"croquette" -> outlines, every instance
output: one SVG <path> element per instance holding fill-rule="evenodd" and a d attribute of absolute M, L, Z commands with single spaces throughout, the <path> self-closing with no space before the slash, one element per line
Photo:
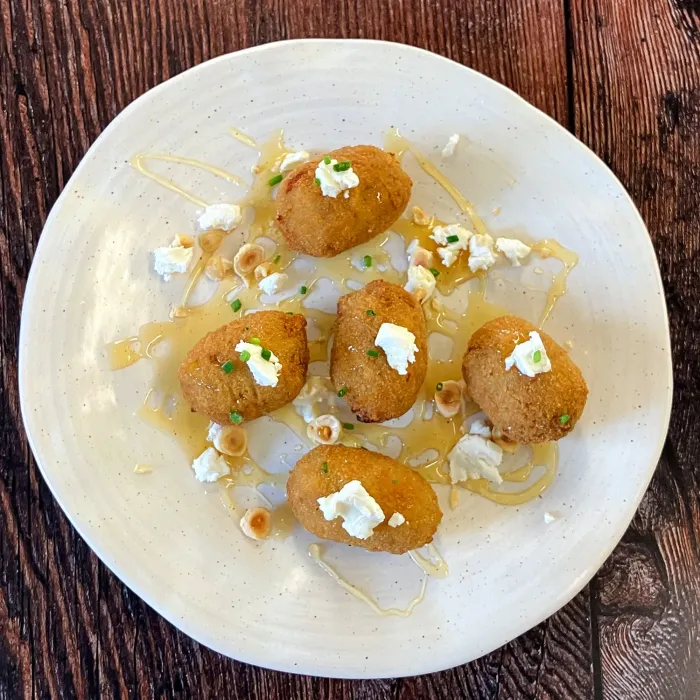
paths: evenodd
<path fill-rule="evenodd" d="M 387 230 L 398 218 L 405 209 L 411 194 L 412 182 L 393 155 L 373 146 L 360 145 L 341 148 L 326 154 L 339 162 L 349 161 L 359 180 L 358 185 L 341 193 L 336 197 L 324 196 L 319 185 L 315 183 L 315 171 L 320 158 L 298 166 L 280 184 L 276 202 L 276 222 L 290 249 L 316 257 L 331 257 L 362 243 Z"/>
<path fill-rule="evenodd" d="M 523 319 L 512 316 L 504 316 L 486 323 L 472 335 L 462 363 L 462 370 L 468 395 L 481 407 L 496 428 L 501 430 L 509 440 L 526 444 L 533 444 L 556 440 L 565 437 L 573 428 L 583 412 L 588 392 L 587 386 L 580 370 L 565 350 L 548 335 Z M 506 370 L 505 361 L 517 344 L 528 341 L 531 331 L 538 331 L 551 365 L 551 371 L 529 377 L 521 373 L 516 367 Z"/>
<path fill-rule="evenodd" d="M 305 317 L 300 314 L 289 315 L 279 311 L 269 310 L 249 314 L 206 335 L 189 352 L 179 367 L 178 374 L 183 396 L 193 411 L 203 414 L 216 423 L 224 425 L 231 422 L 230 413 L 235 412 L 246 422 L 271 412 L 292 401 L 299 393 L 305 382 L 309 359 Z M 262 386 L 256 383 L 248 366 L 235 349 L 239 341 L 251 342 L 251 339 L 259 339 L 259 344 L 277 357 L 282 367 L 276 386 Z"/>
<path fill-rule="evenodd" d="M 300 459 L 290 474 L 287 485 L 287 496 L 294 514 L 303 527 L 316 536 L 364 548 L 371 551 L 382 551 L 399 554 L 416 549 L 432 541 L 442 516 L 436 494 L 427 481 L 412 469 L 386 456 L 359 448 L 334 445 L 316 447 Z M 386 519 L 376 526 L 370 536 L 363 540 L 350 536 L 342 526 L 342 516 L 327 522 L 319 506 L 318 499 L 339 491 L 352 480 L 359 480 L 370 496 L 374 498 L 384 513 Z M 404 516 L 405 522 L 397 527 L 388 526 L 388 521 L 395 512 Z"/>
<path fill-rule="evenodd" d="M 361 422 L 381 422 L 401 416 L 411 408 L 425 379 L 428 359 L 426 323 L 421 306 L 415 297 L 396 284 L 377 279 L 360 290 L 341 297 L 338 302 L 338 310 L 330 364 L 330 376 L 337 391 L 343 390 L 345 400 Z M 391 323 L 405 328 L 415 335 L 415 344 L 418 349 L 413 363 L 408 364 L 407 373 L 402 375 L 389 365 L 385 352 L 374 344 L 377 334 L 383 323 Z"/>

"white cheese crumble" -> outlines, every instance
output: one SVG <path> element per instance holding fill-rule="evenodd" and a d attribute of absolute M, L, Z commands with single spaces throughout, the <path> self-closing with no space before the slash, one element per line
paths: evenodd
<path fill-rule="evenodd" d="M 520 261 L 528 256 L 531 251 L 531 247 L 516 239 L 504 238 L 501 237 L 496 239 L 496 249 L 503 254 L 514 267 L 520 266 Z"/>
<path fill-rule="evenodd" d="M 337 172 L 332 167 L 339 162 L 335 159 L 330 159 L 329 164 L 322 160 L 320 161 L 315 171 L 315 176 L 319 181 L 323 196 L 336 198 L 338 194 L 344 191 L 359 186 L 359 179 L 352 167 L 344 171 Z"/>
<path fill-rule="evenodd" d="M 182 237 L 177 235 L 169 246 L 156 248 L 153 252 L 154 258 L 154 269 L 157 274 L 163 277 L 166 282 L 170 280 L 173 274 L 182 273 L 186 272 L 194 253 L 194 248 L 188 244 L 188 246 L 182 245 Z"/>
<path fill-rule="evenodd" d="M 390 527 L 395 528 L 405 523 L 406 521 L 405 517 L 401 513 L 395 512 L 389 519 L 387 523 Z"/>
<path fill-rule="evenodd" d="M 310 159 L 310 154 L 306 151 L 302 150 L 302 151 L 287 153 L 284 157 L 280 164 L 279 169 L 280 172 L 284 172 L 293 168 L 299 164 L 305 162 Z"/>
<path fill-rule="evenodd" d="M 545 524 L 550 524 L 555 521 L 558 517 L 558 516 L 554 514 L 547 511 L 544 514 L 544 520 Z"/>
<path fill-rule="evenodd" d="M 388 364 L 401 375 L 407 375 L 408 363 L 415 363 L 415 354 L 419 351 L 415 343 L 415 335 L 409 331 L 404 327 L 390 323 L 383 323 L 378 332 L 374 344 L 383 349 L 386 355 Z"/>
<path fill-rule="evenodd" d="M 375 499 L 370 496 L 359 480 L 354 480 L 344 485 L 342 489 L 325 497 L 318 498 L 317 501 L 325 519 L 329 521 L 341 516 L 344 521 L 342 526 L 349 535 L 361 539 L 366 539 L 371 536 L 375 527 L 384 521 L 385 515 Z"/>
<path fill-rule="evenodd" d="M 230 469 L 226 461 L 223 456 L 219 454 L 217 450 L 210 446 L 198 457 L 193 460 L 192 469 L 194 470 L 196 479 L 201 482 L 214 482 L 230 473 Z"/>
<path fill-rule="evenodd" d="M 241 211 L 239 206 L 226 203 L 218 203 L 207 206 L 203 212 L 198 218 L 197 222 L 200 230 L 205 231 L 216 229 L 218 230 L 229 231 L 236 227 L 241 220 Z"/>
<path fill-rule="evenodd" d="M 251 356 L 246 361 L 256 383 L 261 386 L 277 386 L 279 373 L 281 372 L 282 366 L 274 353 L 271 353 L 269 360 L 265 360 L 262 356 L 263 347 L 255 344 L 239 341 L 235 348 L 235 351 L 241 353 L 246 350 Z"/>
<path fill-rule="evenodd" d="M 421 303 L 425 303 L 432 295 L 436 287 L 436 279 L 429 269 L 423 266 L 411 265 L 408 269 L 408 280 L 404 289 L 415 296 Z"/>
<path fill-rule="evenodd" d="M 275 272 L 260 280 L 258 284 L 259 288 L 267 295 L 273 295 L 283 289 L 288 280 L 288 275 L 284 273 Z"/>
<path fill-rule="evenodd" d="M 448 459 L 450 470 L 450 477 L 453 484 L 469 479 L 484 478 L 499 485 L 503 480 L 497 468 L 502 463 L 502 449 L 497 444 L 478 435 L 469 434 L 462 437 L 448 455 Z"/>
<path fill-rule="evenodd" d="M 491 427 L 487 424 L 485 420 L 481 419 L 476 419 L 478 420 L 473 421 L 468 432 L 473 435 L 478 435 L 488 439 L 492 437 Z"/>
<path fill-rule="evenodd" d="M 421 247 L 418 239 L 413 239 L 406 250 L 409 267 L 414 266 L 421 266 L 427 268 L 433 265 L 433 253 L 425 248 Z"/>
<path fill-rule="evenodd" d="M 514 366 L 524 375 L 530 377 L 534 377 L 538 374 L 552 371 L 551 363 L 548 357 L 540 336 L 536 330 L 529 333 L 530 340 L 517 344 L 510 356 L 505 359 L 505 369 L 509 370 Z"/>
<path fill-rule="evenodd" d="M 454 155 L 457 146 L 459 142 L 460 138 L 459 134 L 454 133 L 449 139 L 445 146 L 443 147 L 441 152 L 442 158 L 448 158 Z"/>
<path fill-rule="evenodd" d="M 434 227 L 430 237 L 440 246 L 437 251 L 443 263 L 446 267 L 450 267 L 457 259 L 461 251 L 466 251 L 469 247 L 469 242 L 474 234 L 470 231 L 458 224 L 451 224 L 447 226 L 438 226 Z"/>
<path fill-rule="evenodd" d="M 476 272 L 479 270 L 488 270 L 496 261 L 496 255 L 494 251 L 492 237 L 488 234 L 476 234 L 469 240 L 469 248 L 470 254 L 468 263 L 471 271 Z"/>
<path fill-rule="evenodd" d="M 296 412 L 302 417 L 307 424 L 314 420 L 319 414 L 319 405 L 328 405 L 328 407 L 335 405 L 337 394 L 331 390 L 331 385 L 329 380 L 318 376 L 310 376 L 298 395 L 293 401 Z"/>

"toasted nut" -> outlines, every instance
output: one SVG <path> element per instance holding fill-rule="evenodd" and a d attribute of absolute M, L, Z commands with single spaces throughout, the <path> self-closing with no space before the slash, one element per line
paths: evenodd
<path fill-rule="evenodd" d="M 335 444 L 339 439 L 342 429 L 342 425 L 338 419 L 329 414 L 324 414 L 313 420 L 307 425 L 307 436 L 315 442 L 326 445 Z"/>
<path fill-rule="evenodd" d="M 247 444 L 248 438 L 246 429 L 240 426 L 234 425 L 226 425 L 213 432 L 213 445 L 219 452 L 225 455 L 237 457 L 245 454 L 247 449 Z"/>
<path fill-rule="evenodd" d="M 237 274 L 247 281 L 247 278 L 264 259 L 264 250 L 260 245 L 254 244 L 244 244 L 235 255 L 234 260 L 234 269 Z"/>
<path fill-rule="evenodd" d="M 271 261 L 267 261 L 257 265 L 254 271 L 254 275 L 257 282 L 271 274 L 273 270 L 273 264 Z"/>
<path fill-rule="evenodd" d="M 267 538 L 271 531 L 271 515 L 269 511 L 262 507 L 256 507 L 246 511 L 240 522 L 240 526 L 244 534 L 253 539 L 259 540 Z"/>
<path fill-rule="evenodd" d="M 420 226 L 429 226 L 431 219 L 427 214 L 421 207 L 417 206 L 412 206 L 412 218 L 414 223 Z"/>
<path fill-rule="evenodd" d="M 437 410 L 443 417 L 450 418 L 458 414 L 462 408 L 463 402 L 463 389 L 459 382 L 451 380 L 442 383 L 442 389 L 435 391 L 435 401 Z"/>
<path fill-rule="evenodd" d="M 219 256 L 211 256 L 213 257 L 209 260 L 205 269 L 205 273 L 208 278 L 214 281 L 220 281 L 226 278 L 233 270 L 233 263 L 230 259 Z"/>
<path fill-rule="evenodd" d="M 199 235 L 199 242 L 202 249 L 205 253 L 214 253 L 223 240 L 225 233 L 219 229 L 215 229 Z"/>
<path fill-rule="evenodd" d="M 189 235 L 182 234 L 178 234 L 171 245 L 174 247 L 180 246 L 186 248 L 191 248 L 195 246 L 195 241 L 193 237 Z"/>
<path fill-rule="evenodd" d="M 433 253 L 419 245 L 418 239 L 414 239 L 409 245 L 407 249 L 408 260 L 409 266 L 420 266 L 428 268 L 432 267 L 433 263 Z"/>

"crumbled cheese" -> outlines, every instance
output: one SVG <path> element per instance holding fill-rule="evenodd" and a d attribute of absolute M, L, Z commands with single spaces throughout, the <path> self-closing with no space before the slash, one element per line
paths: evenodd
<path fill-rule="evenodd" d="M 224 457 L 213 447 L 209 447 L 198 457 L 193 460 L 192 469 L 194 470 L 196 479 L 201 482 L 214 482 L 230 473 L 230 469 Z"/>
<path fill-rule="evenodd" d="M 163 277 L 166 282 L 170 280 L 173 274 L 186 272 L 189 265 L 193 257 L 194 249 L 191 245 L 182 245 L 182 236 L 177 236 L 169 246 L 157 248 L 153 251 L 154 257 L 154 269 L 157 274 Z"/>
<path fill-rule="evenodd" d="M 288 280 L 288 275 L 284 273 L 275 272 L 260 280 L 258 284 L 259 288 L 267 295 L 272 295 L 277 293 L 284 287 Z"/>
<path fill-rule="evenodd" d="M 551 371 L 552 367 L 541 338 L 537 331 L 533 331 L 529 333 L 530 340 L 517 344 L 510 356 L 505 359 L 505 369 L 509 370 L 514 366 L 524 375 L 530 377 L 534 377 L 538 374 Z M 535 357 L 537 353 L 537 362 Z"/>
<path fill-rule="evenodd" d="M 310 158 L 310 154 L 306 151 L 302 150 L 302 151 L 287 153 L 284 157 L 280 164 L 279 169 L 280 172 L 284 172 L 293 168 L 297 165 L 306 161 Z"/>
<path fill-rule="evenodd" d="M 405 517 L 401 513 L 395 512 L 389 519 L 387 523 L 390 527 L 395 528 L 405 523 L 406 521 Z"/>
<path fill-rule="evenodd" d="M 491 438 L 492 434 L 491 428 L 484 419 L 478 419 L 473 421 L 468 432 L 473 435 L 478 435 L 488 439 Z"/>
<path fill-rule="evenodd" d="M 486 270 L 492 266 L 496 261 L 496 257 L 493 246 L 493 240 L 491 236 L 487 234 L 476 234 L 469 240 L 469 249 L 470 253 L 469 260 L 469 267 L 472 272 L 476 272 L 479 270 Z"/>
<path fill-rule="evenodd" d="M 499 485 L 503 480 L 497 468 L 502 463 L 502 450 L 498 445 L 478 435 L 465 435 L 457 443 L 448 455 L 448 459 L 450 470 L 450 477 L 453 484 L 468 479 L 484 478 Z"/>
<path fill-rule="evenodd" d="M 206 438 L 207 442 L 214 443 L 216 439 L 220 436 L 223 426 L 210 421 Z"/>
<path fill-rule="evenodd" d="M 293 402 L 296 411 L 304 420 L 307 424 L 314 420 L 319 414 L 319 405 L 328 404 L 329 407 L 335 404 L 337 394 L 331 390 L 332 385 L 329 380 L 318 376 L 310 376 Z"/>
<path fill-rule="evenodd" d="M 442 158 L 448 158 L 454 155 L 457 146 L 460 139 L 459 134 L 454 133 L 449 139 L 447 143 L 443 148 L 441 152 Z"/>
<path fill-rule="evenodd" d="M 265 360 L 262 356 L 263 347 L 255 344 L 239 341 L 234 350 L 239 353 L 246 351 L 251 355 L 246 362 L 251 372 L 256 383 L 261 386 L 277 386 L 279 374 L 283 368 L 278 359 L 272 352 L 269 360 Z"/>
<path fill-rule="evenodd" d="M 383 349 L 386 355 L 388 364 L 401 375 L 407 375 L 408 363 L 415 363 L 415 355 L 419 350 L 415 343 L 415 335 L 409 331 L 404 327 L 390 323 L 383 323 L 380 328 L 375 340 L 375 344 L 379 347 Z"/>
<path fill-rule="evenodd" d="M 430 237 L 440 246 L 437 251 L 443 263 L 446 267 L 450 267 L 457 259 L 461 251 L 466 251 L 469 247 L 469 241 L 475 234 L 458 224 L 451 224 L 447 226 L 438 226 L 434 227 Z M 456 236 L 457 240 L 449 241 L 448 238 L 453 238 Z"/>
<path fill-rule="evenodd" d="M 339 193 L 358 186 L 359 184 L 359 179 L 351 166 L 348 170 L 337 172 L 332 167 L 339 162 L 335 159 L 331 159 L 328 164 L 323 160 L 320 161 L 315 171 L 315 176 L 319 181 L 323 196 L 336 198 Z"/>
<path fill-rule="evenodd" d="M 425 303 L 432 295 L 436 287 L 436 279 L 427 267 L 412 265 L 408 269 L 408 280 L 403 289 L 416 296 L 421 303 Z"/>
<path fill-rule="evenodd" d="M 419 266 L 427 268 L 431 267 L 433 263 L 433 253 L 425 248 L 421 247 L 418 239 L 413 239 L 407 248 L 408 266 Z"/>
<path fill-rule="evenodd" d="M 531 251 L 531 247 L 519 240 L 500 237 L 496 239 L 496 249 L 504 255 L 508 259 L 512 266 L 516 267 L 520 266 L 520 261 L 528 256 Z"/>
<path fill-rule="evenodd" d="M 241 211 L 239 206 L 226 203 L 217 203 L 206 207 L 204 211 L 199 217 L 197 221 L 200 230 L 205 231 L 216 229 L 229 232 L 241 222 Z"/>
<path fill-rule="evenodd" d="M 544 514 L 544 520 L 545 524 L 550 524 L 555 521 L 558 517 L 558 516 L 554 514 L 547 511 Z"/>
<path fill-rule="evenodd" d="M 327 522 L 341 516 L 344 521 L 342 526 L 349 535 L 364 540 L 371 536 L 375 527 L 384 521 L 385 516 L 379 505 L 365 489 L 359 480 L 354 480 L 345 484 L 341 490 L 326 497 L 316 499 Z"/>

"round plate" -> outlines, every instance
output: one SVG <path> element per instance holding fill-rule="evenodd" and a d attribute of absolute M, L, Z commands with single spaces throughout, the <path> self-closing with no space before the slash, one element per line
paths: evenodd
<path fill-rule="evenodd" d="M 672 384 L 667 318 L 659 272 L 645 225 L 622 186 L 598 158 L 559 125 L 501 85 L 447 59 L 407 46 L 370 41 L 303 40 L 268 45 L 217 58 L 184 73 L 143 95 L 112 122 L 88 152 L 52 210 L 37 249 L 26 292 L 20 338 L 20 399 L 30 442 L 45 479 L 75 527 L 111 570 L 167 619 L 198 641 L 235 659 L 280 670 L 341 677 L 383 677 L 432 672 L 473 660 L 537 624 L 571 599 L 593 575 L 625 531 L 655 468 L 667 428 Z M 321 150 L 359 142 L 379 144 L 388 128 L 397 127 L 435 161 L 451 133 L 464 135 L 456 155 L 441 166 L 483 215 L 493 234 L 556 238 L 581 256 L 546 330 L 563 342 L 569 341 L 591 389 L 588 406 L 573 434 L 560 443 L 560 473 L 543 497 L 518 508 L 503 507 L 466 493 L 456 511 L 447 509 L 437 542 L 452 571 L 448 579 L 430 579 L 425 600 L 409 618 L 379 617 L 337 586 L 305 553 L 311 538 L 301 531 L 285 541 L 254 542 L 244 538 L 214 489 L 196 482 L 179 447 L 134 416 L 148 385 L 150 367 L 144 361 L 116 374 L 105 369 L 105 343 L 132 334 L 142 322 L 165 318 L 181 292 L 182 280 L 165 284 L 151 271 L 151 250 L 192 229 L 197 207 L 136 173 L 127 163 L 135 153 L 171 153 L 201 159 L 248 177 L 256 155 L 226 132 L 232 125 L 260 140 L 281 127 L 290 146 Z M 421 574 L 409 559 L 332 545 L 328 556 L 348 578 L 373 591 L 382 604 L 404 607 L 420 588 Z M 240 199 L 243 190 L 193 169 L 174 166 L 161 171 L 211 201 Z M 447 197 L 417 182 L 413 198 L 428 210 L 454 217 L 456 208 Z M 536 320 L 540 310 L 533 295 L 532 308 L 518 310 Z M 138 462 L 154 465 L 150 475 L 134 474 Z M 252 451 L 265 464 L 263 439 Z M 276 434 L 265 418 L 256 431 Z M 560 515 L 552 524 L 543 522 L 546 510 Z"/>

